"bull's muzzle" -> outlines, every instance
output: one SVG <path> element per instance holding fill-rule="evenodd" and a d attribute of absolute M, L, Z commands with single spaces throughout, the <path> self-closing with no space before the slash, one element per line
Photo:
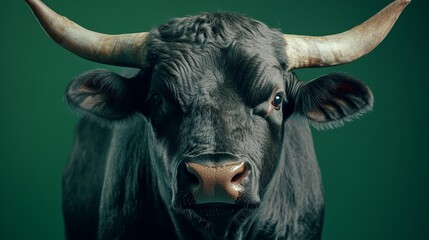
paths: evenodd
<path fill-rule="evenodd" d="M 192 194 L 197 204 L 212 203 L 225 203 L 234 204 L 243 192 L 244 190 L 243 183 L 247 177 L 248 169 L 244 162 L 225 163 L 221 165 L 205 165 L 204 163 L 190 162 L 186 162 L 186 169 L 192 179 L 189 183 Z"/>

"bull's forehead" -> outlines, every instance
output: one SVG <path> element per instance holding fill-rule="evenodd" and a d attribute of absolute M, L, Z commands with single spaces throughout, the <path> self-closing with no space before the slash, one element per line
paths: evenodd
<path fill-rule="evenodd" d="M 234 100 L 246 105 L 252 107 L 269 98 L 275 89 L 283 88 L 284 85 L 282 76 L 283 72 L 281 65 L 277 59 L 267 51 L 263 51 L 245 44 L 235 43 L 224 48 L 220 48 L 216 46 L 208 45 L 204 47 L 198 46 L 183 46 L 183 50 L 174 51 L 159 61 L 155 69 L 153 77 L 153 87 L 162 92 L 180 105 L 185 111 L 194 106 L 202 104 L 217 105 L 224 103 L 231 105 Z"/>

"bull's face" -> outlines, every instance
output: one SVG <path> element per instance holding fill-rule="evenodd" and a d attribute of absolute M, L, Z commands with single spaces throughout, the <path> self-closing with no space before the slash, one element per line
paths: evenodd
<path fill-rule="evenodd" d="M 167 184 L 172 194 L 167 201 L 179 213 L 204 226 L 208 223 L 225 226 L 250 213 L 258 206 L 277 164 L 281 143 L 281 131 L 286 112 L 284 108 L 292 109 L 293 105 L 288 103 L 285 80 L 286 74 L 279 61 L 273 53 L 275 47 L 267 45 L 267 53 L 252 49 L 249 44 L 227 44 L 223 46 L 213 43 L 207 43 L 204 47 L 194 42 L 178 44 L 162 41 L 170 31 L 164 29 L 154 33 L 157 47 L 150 47 L 152 53 L 158 57 L 155 61 L 149 89 L 143 109 L 153 128 L 153 136 L 152 140 L 158 148 L 152 159 L 162 159 L 164 167 L 161 171 L 164 179 L 168 179 Z M 158 53 L 173 48 L 179 49 L 159 57 Z"/>
<path fill-rule="evenodd" d="M 366 85 L 345 75 L 334 74 L 323 76 L 307 83 L 299 82 L 291 70 L 296 68 L 330 66 L 350 62 L 371 51 L 386 35 L 409 0 L 397 0 L 372 18 L 352 30 L 337 35 L 321 37 L 311 37 L 281 34 L 254 20 L 231 14 L 203 14 L 199 16 L 173 20 L 149 33 L 130 34 L 111 36 L 90 32 L 59 16 L 38 0 L 27 0 L 47 32 L 64 47 L 85 58 L 107 64 L 135 67 L 143 69 L 133 78 L 125 78 L 105 70 L 96 70 L 82 75 L 73 80 L 66 93 L 67 102 L 81 114 L 101 123 L 125 122 L 132 116 L 144 116 L 148 131 L 144 136 L 149 143 L 150 162 L 164 202 L 176 213 L 206 227 L 208 223 L 224 228 L 253 213 L 264 199 L 265 191 L 272 178 L 278 162 L 282 143 L 287 134 L 284 130 L 285 123 L 292 114 L 320 128 L 334 127 L 369 110 L 373 102 L 372 94 Z"/>

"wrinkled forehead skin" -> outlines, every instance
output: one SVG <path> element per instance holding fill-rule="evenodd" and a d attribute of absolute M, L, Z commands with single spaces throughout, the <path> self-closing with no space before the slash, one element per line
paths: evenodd
<path fill-rule="evenodd" d="M 284 51 L 285 44 L 281 33 L 270 29 L 265 25 L 255 20 L 232 14 L 220 14 L 212 13 L 190 17 L 173 19 L 151 32 L 148 57 L 154 65 L 154 79 L 164 81 L 170 91 L 175 93 L 181 107 L 185 107 L 194 96 L 212 91 L 217 88 L 221 90 L 232 90 L 239 94 L 250 107 L 264 94 L 271 94 L 272 89 L 267 93 L 267 89 L 281 82 L 286 68 L 286 61 Z"/>

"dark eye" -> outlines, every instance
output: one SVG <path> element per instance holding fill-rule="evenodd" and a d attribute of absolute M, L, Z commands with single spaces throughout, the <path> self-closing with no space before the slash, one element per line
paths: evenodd
<path fill-rule="evenodd" d="M 277 110 L 280 109 L 281 106 L 283 102 L 283 96 L 281 94 L 277 94 L 276 96 L 275 94 L 274 101 L 273 99 L 272 104 Z"/>
<path fill-rule="evenodd" d="M 163 102 L 161 97 L 159 96 L 161 95 L 156 94 L 152 96 L 152 105 L 154 109 L 160 109 L 160 106 L 161 108 Z"/>

